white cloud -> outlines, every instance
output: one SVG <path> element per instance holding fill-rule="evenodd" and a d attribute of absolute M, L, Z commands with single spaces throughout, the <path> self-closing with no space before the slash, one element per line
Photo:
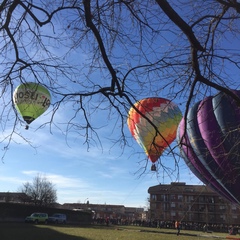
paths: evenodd
<path fill-rule="evenodd" d="M 33 178 L 37 176 L 38 174 L 43 177 L 44 177 L 58 187 L 57 188 L 57 189 L 70 188 L 90 188 L 89 183 L 79 178 L 73 177 L 68 177 L 56 174 L 46 172 L 42 173 L 41 173 L 37 171 L 34 170 L 30 171 L 23 171 L 22 173 L 25 175 L 30 176 Z"/>

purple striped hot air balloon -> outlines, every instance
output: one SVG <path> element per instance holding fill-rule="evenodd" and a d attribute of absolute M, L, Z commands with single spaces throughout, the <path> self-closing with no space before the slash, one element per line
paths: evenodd
<path fill-rule="evenodd" d="M 232 202 L 239 204 L 240 202 L 240 105 L 231 97 L 220 91 L 217 95 L 205 98 L 204 100 L 195 104 L 189 111 L 187 115 L 186 123 L 184 117 L 180 122 L 177 133 L 177 140 L 179 144 L 182 155 L 186 163 L 193 173 L 204 183 L 209 186 L 218 193 Z M 240 97 L 240 90 L 232 90 L 233 93 Z"/>

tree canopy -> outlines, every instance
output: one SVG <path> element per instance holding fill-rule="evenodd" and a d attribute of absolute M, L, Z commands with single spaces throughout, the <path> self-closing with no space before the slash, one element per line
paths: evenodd
<path fill-rule="evenodd" d="M 56 203 L 57 199 L 57 192 L 54 186 L 47 178 L 42 176 L 39 174 L 33 179 L 32 183 L 28 182 L 24 183 L 20 190 L 28 196 L 29 200 L 29 202 L 39 206 L 51 206 L 51 205 Z"/>
<path fill-rule="evenodd" d="M 122 0 L 118 1 L 64 0 L 49 1 L 33 0 L 26 1 L 20 0 L 3 0 L 0 6 L 0 54 L 1 120 L 2 132 L 11 125 L 11 131 L 3 140 L 6 151 L 14 134 L 20 134 L 19 127 L 23 123 L 13 106 L 12 94 L 15 88 L 21 83 L 33 81 L 43 84 L 52 93 L 52 100 L 51 109 L 47 112 L 49 119 L 44 125 L 51 125 L 56 125 L 64 132 L 74 131 L 86 139 L 87 144 L 99 140 L 98 130 L 106 124 L 97 124 L 92 121 L 91 116 L 105 112 L 109 121 L 115 121 L 119 131 L 112 142 L 124 146 L 127 142 L 125 129 L 128 110 L 139 98 L 160 96 L 165 97 L 179 104 L 184 116 L 188 111 L 189 107 L 196 101 L 219 91 L 223 91 L 231 96 L 240 103 L 239 98 L 229 90 L 239 88 L 238 78 L 240 67 L 239 23 L 240 3 L 236 0 L 193 1 L 165 0 L 148 0 L 144 1 Z M 66 121 L 60 124 L 55 121 L 58 110 L 70 105 L 71 110 Z"/>

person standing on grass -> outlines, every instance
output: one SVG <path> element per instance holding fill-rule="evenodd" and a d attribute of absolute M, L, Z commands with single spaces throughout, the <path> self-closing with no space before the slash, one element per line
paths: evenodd
<path fill-rule="evenodd" d="M 181 234 L 180 233 L 180 223 L 181 225 L 180 221 L 175 221 L 175 227 L 177 230 L 177 235 Z"/>

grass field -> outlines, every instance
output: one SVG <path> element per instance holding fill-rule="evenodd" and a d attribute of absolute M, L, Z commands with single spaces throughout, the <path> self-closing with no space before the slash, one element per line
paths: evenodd
<path fill-rule="evenodd" d="M 217 233 L 205 233 L 201 232 L 189 231 L 182 230 L 180 236 L 176 236 L 176 231 L 173 229 L 164 229 L 148 228 L 129 226 L 96 226 L 96 225 L 85 227 L 81 226 L 61 225 L 36 225 L 21 223 L 0 223 L 0 239 L 3 240 L 177 240 L 175 239 L 184 240 L 200 240 L 220 239 L 218 240 L 226 239 L 227 234 Z M 234 236 L 234 238 L 240 237 L 240 236 Z"/>

